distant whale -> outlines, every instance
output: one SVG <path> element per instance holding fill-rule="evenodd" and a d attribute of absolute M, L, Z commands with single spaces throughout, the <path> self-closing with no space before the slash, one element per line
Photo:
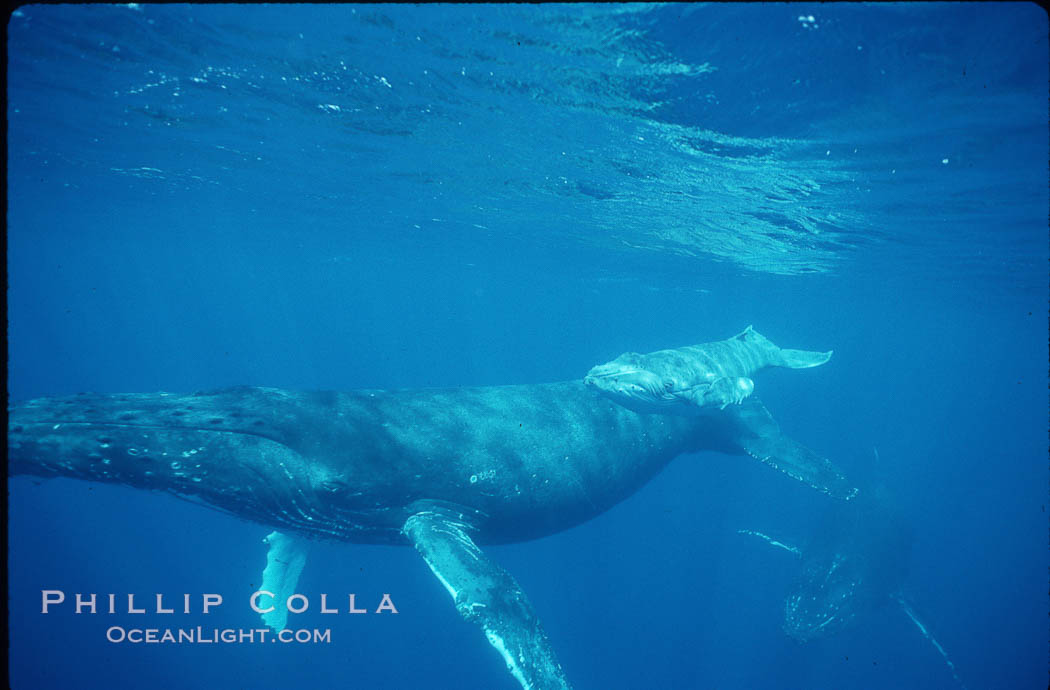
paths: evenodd
<path fill-rule="evenodd" d="M 800 560 L 801 570 L 785 600 L 783 628 L 788 635 L 801 642 L 829 636 L 843 630 L 857 618 L 888 604 L 899 607 L 927 641 L 936 649 L 958 684 L 963 686 L 953 662 L 902 593 L 912 544 L 912 528 L 885 498 L 886 492 L 880 487 L 863 492 L 858 500 L 831 505 L 819 523 L 813 537 L 803 546 L 796 546 L 778 537 L 747 529 L 738 532 L 760 538 L 769 545 L 788 551 Z"/>
<path fill-rule="evenodd" d="M 84 395 L 15 403 L 9 410 L 9 473 L 68 477 L 167 492 L 279 530 L 268 537 L 269 555 L 261 586 L 276 596 L 293 591 L 306 557 L 306 537 L 350 542 L 415 545 L 464 618 L 478 624 L 523 688 L 568 688 L 568 682 L 532 606 L 514 579 L 477 546 L 527 540 L 560 531 L 596 516 L 634 492 L 679 454 L 705 450 L 751 455 L 833 496 L 850 499 L 856 491 L 832 464 L 783 434 L 758 399 L 711 416 L 695 417 L 637 414 L 613 403 L 576 381 L 548 384 L 403 391 L 302 392 L 246 387 L 188 395 L 174 394 Z M 263 618 L 273 628 L 283 627 L 284 615 Z"/>
<path fill-rule="evenodd" d="M 776 366 L 797 369 L 815 367 L 828 361 L 833 352 L 813 352 L 780 348 L 748 326 L 743 332 L 727 340 L 641 354 L 628 352 L 607 363 L 593 367 L 584 378 L 585 383 L 596 388 L 618 404 L 638 412 L 668 413 L 694 415 L 710 408 L 722 409 L 731 404 L 738 404 L 752 394 L 755 387 L 751 377 L 762 368 Z"/>

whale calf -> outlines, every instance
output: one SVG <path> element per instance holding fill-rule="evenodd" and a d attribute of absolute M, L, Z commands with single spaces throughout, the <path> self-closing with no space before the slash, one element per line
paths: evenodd
<path fill-rule="evenodd" d="M 726 340 L 643 354 L 628 352 L 607 363 L 593 367 L 583 380 L 617 403 L 635 411 L 682 414 L 699 414 L 710 408 L 724 409 L 728 405 L 741 402 L 753 393 L 754 387 L 751 377 L 762 368 L 776 366 L 797 369 L 815 367 L 828 361 L 833 352 L 813 352 L 780 348 L 748 326 L 743 332 Z"/>
<path fill-rule="evenodd" d="M 113 483 L 169 493 L 274 529 L 262 588 L 277 594 L 293 591 L 311 539 L 413 545 L 451 596 L 460 615 L 478 625 L 523 688 L 569 688 L 569 682 L 530 603 L 512 576 L 485 555 L 479 546 L 539 538 L 591 519 L 633 493 L 679 454 L 708 450 L 754 457 L 832 496 L 848 499 L 857 491 L 830 462 L 783 434 L 757 397 L 714 415 L 694 417 L 635 413 L 599 395 L 579 381 L 544 384 L 400 391 L 296 392 L 272 388 L 245 387 L 193 394 L 81 395 L 19 402 L 9 407 L 9 473 Z M 275 628 L 284 625 L 283 615 L 265 620 Z"/>

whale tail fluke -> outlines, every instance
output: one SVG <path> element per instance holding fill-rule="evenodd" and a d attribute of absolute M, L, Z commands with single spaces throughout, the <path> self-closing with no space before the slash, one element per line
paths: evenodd
<path fill-rule="evenodd" d="M 738 340 L 748 343 L 753 347 L 757 346 L 768 361 L 767 365 L 796 369 L 810 368 L 826 363 L 832 355 L 834 351 L 818 352 L 780 348 L 767 338 L 756 331 L 749 325 L 744 331 L 734 337 Z"/>
<path fill-rule="evenodd" d="M 779 359 L 774 363 L 778 366 L 796 369 L 810 368 L 824 364 L 831 358 L 833 351 L 823 352 L 818 352 L 789 349 L 779 349 Z"/>

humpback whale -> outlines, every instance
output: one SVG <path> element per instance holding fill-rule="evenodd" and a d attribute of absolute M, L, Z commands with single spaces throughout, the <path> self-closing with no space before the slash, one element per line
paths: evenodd
<path fill-rule="evenodd" d="M 293 591 L 311 539 L 415 546 L 465 619 L 477 624 L 523 688 L 569 688 L 569 682 L 529 601 L 512 576 L 482 552 L 480 546 L 539 538 L 588 520 L 630 495 L 679 454 L 707 450 L 756 457 L 832 496 L 848 499 L 857 491 L 829 461 L 784 435 L 757 397 L 714 415 L 694 417 L 635 413 L 600 396 L 579 381 L 546 384 L 400 391 L 296 392 L 272 388 L 244 387 L 192 394 L 82 395 L 31 400 L 9 406 L 9 473 L 105 482 L 170 493 L 273 529 L 262 587 L 275 594 Z M 283 627 L 282 615 L 265 619 L 272 627 Z"/>
<path fill-rule="evenodd" d="M 780 348 L 748 326 L 743 332 L 727 340 L 641 354 L 628 352 L 607 363 L 593 367 L 584 378 L 585 382 L 624 407 L 640 412 L 654 412 L 693 415 L 710 408 L 722 409 L 731 404 L 738 404 L 752 394 L 755 385 L 750 377 L 763 368 L 775 366 L 797 369 L 815 367 L 828 361 L 833 352 L 813 352 Z"/>
<path fill-rule="evenodd" d="M 902 592 L 912 543 L 913 529 L 887 499 L 885 489 L 877 487 L 863 492 L 858 500 L 831 505 L 820 520 L 809 543 L 801 547 L 765 533 L 748 529 L 738 530 L 739 533 L 757 537 L 769 545 L 792 553 L 800 561 L 800 571 L 785 600 L 783 627 L 786 634 L 800 642 L 826 637 L 843 630 L 858 618 L 886 605 L 897 606 L 939 654 L 956 682 L 964 687 L 955 667 L 945 650 L 918 616 Z"/>

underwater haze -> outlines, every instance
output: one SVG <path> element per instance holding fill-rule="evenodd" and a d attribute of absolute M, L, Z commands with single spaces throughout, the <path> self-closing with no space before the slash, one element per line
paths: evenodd
<path fill-rule="evenodd" d="M 681 456 L 635 494 L 590 522 L 539 540 L 484 548 L 526 591 L 574 688 L 1044 688 L 1048 671 L 1047 512 L 1048 22 L 1043 9 L 1024 3 L 678 5 L 26 5 L 7 20 L 9 400 L 91 393 L 189 392 L 244 385 L 310 390 L 429 388 L 571 381 L 626 351 L 645 352 L 730 338 L 750 325 L 782 347 L 835 352 L 820 368 L 759 372 L 754 389 L 787 434 L 834 461 L 862 489 L 873 486 L 911 538 L 838 539 L 826 525 L 836 500 L 746 457 L 704 453 Z M 109 626 L 259 628 L 246 600 L 259 583 L 270 529 L 163 494 L 69 479 L 8 478 L 10 685 L 15 688 L 519 688 L 505 664 L 411 548 L 317 542 L 298 584 L 312 608 L 289 618 L 289 628 L 331 629 L 330 644 L 137 644 L 106 641 Z M 737 531 L 753 530 L 831 553 L 847 542 L 872 576 L 857 580 L 874 595 L 842 629 L 800 643 L 785 623 L 785 602 L 802 570 L 792 556 Z M 40 590 L 195 599 L 192 614 L 75 614 L 69 605 L 42 615 Z M 371 610 L 389 592 L 398 614 L 321 615 L 320 593 L 342 602 L 350 591 Z M 954 665 L 958 677 L 890 595 L 901 594 Z M 203 616 L 201 593 L 223 594 L 223 607 Z"/>

